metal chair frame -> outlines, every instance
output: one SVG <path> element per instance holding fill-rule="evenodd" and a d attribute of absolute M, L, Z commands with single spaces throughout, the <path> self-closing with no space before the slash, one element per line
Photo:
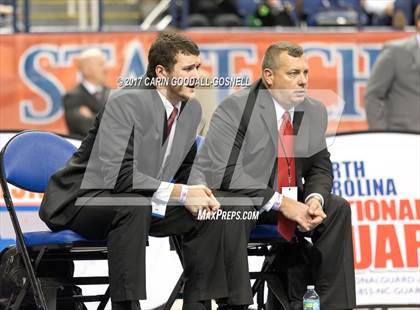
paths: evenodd
<path fill-rule="evenodd" d="M 65 286 L 76 285 L 88 285 L 109 284 L 109 276 L 89 277 L 55 278 L 41 277 L 37 271 L 40 263 L 46 261 L 101 260 L 107 260 L 107 252 L 106 241 L 89 241 L 71 231 L 63 231 L 72 233 L 76 236 L 71 242 L 65 241 L 47 244 L 40 242 L 36 244 L 31 244 L 30 241 L 34 234 L 44 233 L 45 234 L 58 234 L 61 232 L 45 232 L 23 233 L 16 212 L 10 191 L 8 182 L 20 188 L 30 191 L 35 191 L 29 186 L 25 186 L 8 177 L 8 171 L 5 165 L 4 160 L 10 146 L 19 138 L 40 137 L 47 134 L 49 138 L 59 141 L 69 143 L 62 138 L 54 134 L 40 131 L 24 131 L 14 136 L 3 148 L 0 154 L 1 187 L 3 191 L 4 200 L 16 235 L 16 245 L 18 253 L 20 254 L 29 278 L 22 287 L 19 293 L 9 297 L 7 310 L 18 310 L 29 288 L 31 287 L 38 310 L 55 310 L 57 301 L 57 291 Z M 104 310 L 109 298 L 109 286 L 104 294 L 89 296 L 75 295 L 68 297 L 59 299 L 64 302 L 88 302 L 99 301 L 98 310 Z M 35 142 L 32 151 L 36 153 L 36 148 L 44 147 Z M 33 157 L 34 153 L 29 154 Z M 34 169 L 38 168 L 34 165 Z"/>

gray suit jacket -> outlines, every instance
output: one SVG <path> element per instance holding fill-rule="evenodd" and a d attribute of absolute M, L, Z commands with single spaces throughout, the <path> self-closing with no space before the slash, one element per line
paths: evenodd
<path fill-rule="evenodd" d="M 367 119 L 370 129 L 407 130 L 420 132 L 420 49 L 415 35 L 407 39 L 386 43 L 374 66 L 371 76 L 367 84 L 365 95 L 365 103 Z"/>
<path fill-rule="evenodd" d="M 183 103 L 178 119 L 170 156 L 162 168 L 167 142 L 164 136 L 166 125 L 165 109 L 161 100 L 155 89 L 122 89 L 111 93 L 108 101 L 103 110 L 97 115 L 94 125 L 75 154 L 70 158 L 66 165 L 51 177 L 40 208 L 40 217 L 53 229 L 59 229 L 66 225 L 75 215 L 81 206 L 75 204 L 78 197 L 94 196 L 102 192 L 138 194 L 142 196 L 150 197 L 157 189 L 162 181 L 169 181 L 174 178 L 186 180 L 196 152 L 195 141 L 197 127 L 201 118 L 201 106 L 195 101 Z"/>
<path fill-rule="evenodd" d="M 192 169 L 189 182 L 193 184 L 207 184 L 210 188 L 233 192 L 250 197 L 254 200 L 254 206 L 259 209 L 271 198 L 277 188 L 276 175 L 278 136 L 276 114 L 272 97 L 262 83 L 258 81 L 249 89 L 245 89 L 226 98 L 218 107 L 213 115 L 209 130 Z M 310 193 L 320 193 L 327 204 L 332 185 L 332 172 L 330 156 L 326 146 L 325 135 L 327 124 L 327 114 L 325 106 L 321 103 L 307 97 L 304 102 L 296 107 L 293 120 L 295 155 L 296 177 L 298 188 L 299 200 L 303 201 Z M 241 148 L 239 149 L 238 137 L 236 135 L 249 96 L 255 103 Z M 232 150 L 239 151 L 237 163 L 228 166 L 228 160 Z M 224 181 L 225 176 L 232 179 L 228 188 Z"/>

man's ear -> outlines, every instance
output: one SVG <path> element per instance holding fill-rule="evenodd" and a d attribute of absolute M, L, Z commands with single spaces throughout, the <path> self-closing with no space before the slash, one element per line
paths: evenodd
<path fill-rule="evenodd" d="M 157 65 L 155 68 L 155 71 L 156 77 L 161 78 L 166 78 L 167 76 L 167 72 L 165 68 L 161 65 Z"/>
<path fill-rule="evenodd" d="M 267 86 L 271 87 L 273 84 L 273 73 L 271 69 L 267 68 L 266 67 L 263 71 L 263 78 L 267 85 Z"/>

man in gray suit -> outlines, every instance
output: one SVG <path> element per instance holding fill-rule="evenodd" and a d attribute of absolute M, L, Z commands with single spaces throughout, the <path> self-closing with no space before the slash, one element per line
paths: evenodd
<path fill-rule="evenodd" d="M 404 130 L 420 132 L 420 6 L 418 6 L 415 12 L 415 23 L 417 30 L 417 34 L 407 39 L 399 40 L 386 43 L 373 68 L 372 74 L 366 86 L 365 99 L 366 114 L 369 127 L 372 130 Z"/>
<path fill-rule="evenodd" d="M 107 240 L 112 310 L 130 310 L 141 309 L 138 300 L 146 298 L 145 272 L 145 251 L 148 235 L 156 236 L 183 235 L 184 272 L 186 281 L 184 291 L 184 310 L 204 310 L 205 300 L 223 298 L 231 301 L 229 307 L 244 303 L 239 299 L 230 299 L 243 295 L 249 299 L 249 292 L 236 284 L 237 274 L 247 267 L 231 263 L 241 260 L 240 254 L 224 248 L 224 238 L 238 239 L 243 232 L 244 221 L 199 221 L 195 218 L 202 209 L 214 213 L 220 206 L 210 190 L 204 185 L 185 186 L 196 151 L 195 139 L 197 127 L 201 118 L 201 107 L 196 101 L 189 100 L 194 92 L 194 86 L 186 83 L 176 84 L 171 82 L 182 82 L 184 78 L 198 78 L 197 70 L 200 65 L 199 51 L 197 45 L 184 35 L 173 33 L 162 33 L 151 46 L 148 59 L 147 80 L 140 87 L 118 90 L 111 94 L 103 110 L 97 115 L 94 125 L 75 154 L 70 159 L 65 166 L 51 177 L 40 208 L 40 216 L 52 230 L 72 229 L 88 239 Z"/>
<path fill-rule="evenodd" d="M 210 188 L 247 197 L 261 213 L 257 223 L 277 225 L 279 233 L 291 242 L 289 251 L 281 251 L 280 259 L 274 262 L 279 281 L 285 277 L 290 305 L 287 309 L 302 309 L 302 298 L 308 284 L 314 284 L 321 301 L 321 309 L 341 310 L 355 307 L 355 281 L 353 257 L 350 205 L 342 198 L 331 194 L 333 178 L 330 156 L 326 145 L 325 134 L 328 120 L 325 106 L 320 102 L 308 97 L 306 91 L 308 80 L 308 63 L 301 47 L 289 42 L 281 42 L 272 45 L 266 50 L 262 64 L 262 77 L 249 88 L 233 94 L 220 103 L 213 115 L 208 133 L 191 172 L 190 183 L 195 184 L 207 184 Z M 273 310 L 282 309 L 271 293 L 267 309 Z M 311 237 L 314 246 L 308 251 L 303 236 Z M 222 192 L 215 192 L 223 208 Z"/>

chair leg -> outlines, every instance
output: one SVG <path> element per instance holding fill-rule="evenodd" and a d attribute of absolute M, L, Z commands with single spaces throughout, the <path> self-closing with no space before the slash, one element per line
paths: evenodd
<path fill-rule="evenodd" d="M 98 306 L 97 310 L 104 310 L 110 298 L 110 290 L 109 285 L 104 295 L 102 300 Z"/>
<path fill-rule="evenodd" d="M 262 282 L 262 284 L 258 290 L 257 295 L 257 309 L 259 310 L 263 310 L 265 308 L 264 303 L 264 282 Z"/>
<path fill-rule="evenodd" d="M 264 280 L 262 277 L 262 275 L 268 271 L 270 266 L 266 261 L 264 261 L 260 272 L 258 272 L 260 275 L 260 277 L 257 276 L 253 285 L 252 286 L 252 293 L 254 297 L 256 293 L 257 293 L 261 286 L 262 285 L 264 285 Z"/>
<path fill-rule="evenodd" d="M 163 309 L 164 310 L 170 310 L 174 303 L 184 284 L 184 273 L 182 273 L 175 286 Z"/>
<path fill-rule="evenodd" d="M 40 281 L 36 278 L 35 277 L 35 282 L 33 286 L 32 286 L 34 293 L 35 296 L 34 296 L 37 306 L 38 309 L 41 310 L 55 310 L 55 308 L 50 308 L 47 303 L 46 300 L 45 296 L 42 289 Z M 33 271 L 32 267 L 31 265 L 32 273 Z"/>
<path fill-rule="evenodd" d="M 260 272 L 260 277 L 256 278 L 254 283 L 252 286 L 252 292 L 253 296 L 257 295 L 257 310 L 261 310 L 265 309 L 264 298 L 264 292 L 265 280 L 264 275 L 269 271 L 270 265 L 267 261 L 267 259 L 266 259 L 263 264 Z"/>
<path fill-rule="evenodd" d="M 47 304 L 48 308 L 46 309 L 51 310 L 56 310 L 57 300 L 57 288 L 59 287 L 52 285 L 48 285 L 50 286 L 44 286 L 43 288 L 44 294 Z"/>
<path fill-rule="evenodd" d="M 25 283 L 19 292 L 16 297 L 12 296 L 9 301 L 6 307 L 6 310 L 19 310 L 23 300 L 25 297 L 29 287 L 29 282 L 25 282 Z M 34 295 L 35 302 L 36 306 L 37 309 L 42 310 L 55 310 L 55 303 L 53 307 L 48 306 L 44 296 L 44 294 L 41 289 L 41 294 L 37 294 L 42 298 L 39 300 L 37 300 L 35 294 Z M 38 284 L 41 288 L 41 284 L 37 281 L 39 280 L 35 280 Z M 34 289 L 34 287 L 31 288 Z"/>
<path fill-rule="evenodd" d="M 7 207 L 9 211 L 11 219 L 16 235 L 16 245 L 19 252 L 23 261 L 25 268 L 28 274 L 29 281 L 33 289 L 33 292 L 36 305 L 38 310 L 48 310 L 47 304 L 39 281 L 35 276 L 35 272 L 24 241 L 23 236 L 17 217 L 16 213 L 11 202 L 12 200 L 9 192 L 4 193 L 4 198 L 6 202 Z"/>

